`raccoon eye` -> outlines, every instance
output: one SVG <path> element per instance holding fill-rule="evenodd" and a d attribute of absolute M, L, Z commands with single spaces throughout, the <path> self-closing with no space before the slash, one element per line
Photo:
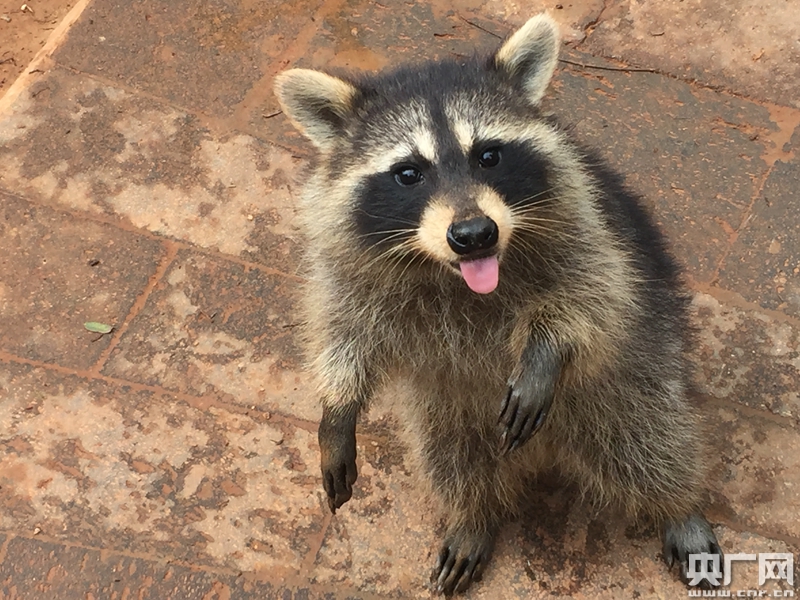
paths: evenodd
<path fill-rule="evenodd" d="M 501 155 L 499 148 L 490 148 L 483 151 L 480 156 L 478 160 L 479 165 L 483 168 L 492 168 L 498 165 L 500 161 Z"/>
<path fill-rule="evenodd" d="M 403 166 L 394 170 L 393 174 L 396 182 L 400 185 L 406 187 L 412 186 L 424 182 L 424 177 L 420 170 L 414 167 L 408 166 Z"/>

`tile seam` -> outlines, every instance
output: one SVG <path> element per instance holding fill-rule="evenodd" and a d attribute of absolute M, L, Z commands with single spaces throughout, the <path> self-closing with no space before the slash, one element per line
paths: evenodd
<path fill-rule="evenodd" d="M 795 114 L 800 118 L 800 108 L 754 98 L 738 93 L 723 86 L 706 83 L 696 78 L 683 77 L 661 69 L 627 61 L 623 59 L 598 50 L 592 50 L 582 47 L 589 35 L 580 42 L 568 44 L 569 47 L 585 55 L 615 63 L 621 66 L 611 70 L 631 73 L 642 72 L 656 75 L 681 82 L 692 87 L 703 89 L 761 106 L 769 105 L 787 110 Z M 594 69 L 607 70 L 605 66 L 591 65 L 578 65 L 571 62 L 563 61 L 571 70 L 579 73 Z M 488 17 L 481 18 L 510 33 L 516 28 L 502 20 Z M 586 27 L 595 27 L 601 21 L 602 15 L 608 7 L 608 1 L 604 0 L 603 6 L 595 20 L 590 22 Z M 494 37 L 498 37 L 494 32 L 484 30 L 488 34 Z"/>
<path fill-rule="evenodd" d="M 143 309 L 152 293 L 157 287 L 174 261 L 178 253 L 178 249 L 176 245 L 166 240 L 162 242 L 162 247 L 165 251 L 164 255 L 142 291 L 138 294 L 121 325 L 115 329 L 111 341 L 88 371 L 93 374 L 100 375 L 104 366 L 128 329 L 130 324 Z"/>
<path fill-rule="evenodd" d="M 37 59 L 47 49 L 47 42 L 30 64 L 25 73 L 18 78 L 0 99 L 0 115 L 10 105 L 20 92 L 29 86 L 20 84 L 11 98 L 11 92 L 31 67 L 42 66 L 47 61 L 73 73 L 83 75 L 112 86 L 199 117 L 207 122 L 216 123 L 209 128 L 243 133 L 274 145 L 280 145 L 255 133 L 239 127 L 224 127 L 226 121 L 239 121 L 236 115 L 221 119 L 196 109 L 189 109 L 162 97 L 151 94 L 132 86 L 113 81 L 100 75 L 89 73 L 54 60 L 49 56 L 58 48 L 58 44 L 50 48 L 48 55 Z M 733 91 L 723 86 L 708 84 L 693 78 L 687 78 L 655 68 L 646 68 L 647 72 L 674 80 L 761 106 L 768 104 L 793 112 L 800 116 L 800 108 L 753 98 Z M 591 52 L 580 47 L 581 43 L 571 46 L 582 53 L 596 58 L 613 61 L 622 65 L 619 71 L 637 70 L 641 65 L 630 63 L 602 52 Z M 54 37 L 63 23 L 70 19 L 69 26 L 73 25 L 91 0 L 79 0 L 49 37 L 48 42 Z M 302 36 L 298 36 L 277 59 L 271 60 L 270 65 L 294 57 L 295 47 L 302 43 Z M 315 14 L 315 18 L 324 17 L 334 7 L 341 4 L 344 0 L 328 0 L 323 2 Z M 510 30 L 511 28 L 506 22 L 495 19 L 485 18 L 490 22 Z M 266 75 L 252 87 L 257 87 L 270 75 Z M 581 69 L 570 68 L 574 71 L 592 69 L 590 64 Z M 240 106 L 248 101 L 245 98 L 235 106 Z M 297 148 L 280 146 L 293 152 Z M 605 3 L 598 16 L 602 15 L 606 8 Z M 58 42 L 67 36 L 62 32 Z M 316 26 L 307 25 L 309 31 Z M 251 109 L 247 108 L 245 112 L 249 113 Z M 80 5 L 82 10 L 76 11 Z"/>
<path fill-rule="evenodd" d="M 738 240 L 741 233 L 746 230 L 752 217 L 755 204 L 761 196 L 766 183 L 774 168 L 774 163 L 768 166 L 761 176 L 748 205 L 743 211 L 740 223 L 734 231 L 733 235 L 729 236 L 728 244 L 719 259 L 709 282 L 712 285 L 718 281 L 720 273 Z"/>
<path fill-rule="evenodd" d="M 121 387 L 128 387 L 135 391 L 146 391 L 162 396 L 169 396 L 182 401 L 199 410 L 205 410 L 209 408 L 217 408 L 233 414 L 245 414 L 257 421 L 259 413 L 265 421 L 275 417 L 277 421 L 283 422 L 313 433 L 318 430 L 318 423 L 297 417 L 279 410 L 276 411 L 250 407 L 245 405 L 226 402 L 202 396 L 196 396 L 153 385 L 135 382 L 114 377 L 22 357 L 0 350 L 0 363 L 7 362 L 26 365 L 88 380 L 94 380 Z M 733 400 L 720 398 L 697 392 L 690 395 L 704 404 L 713 404 L 746 413 L 750 416 L 763 418 L 788 428 L 800 430 L 800 423 L 791 417 L 776 414 L 766 410 L 751 407 Z M 386 442 L 390 437 L 358 432 L 359 439 L 366 441 Z"/>
<path fill-rule="evenodd" d="M 590 21 L 584 28 L 584 38 L 578 42 L 574 47 L 577 48 L 586 41 L 587 38 L 591 36 L 594 30 L 601 21 L 604 14 L 608 7 L 608 0 L 603 0 L 603 4 L 602 7 L 597 14 L 595 18 Z"/>
<path fill-rule="evenodd" d="M 265 94 L 265 90 L 270 89 L 266 93 L 271 94 L 271 86 L 267 85 L 281 69 L 298 56 L 298 50 L 308 45 L 315 35 L 324 19 L 338 7 L 344 4 L 346 0 L 324 0 L 313 14 L 308 24 L 302 27 L 294 38 L 277 57 L 266 59 L 262 64 L 262 75 L 244 95 L 240 102 L 233 106 L 230 121 L 234 123 L 248 122 L 258 104 L 259 99 Z"/>
<path fill-rule="evenodd" d="M 34 79 L 33 75 L 37 75 L 41 71 L 47 71 L 41 68 L 46 66 L 55 50 L 66 40 L 69 30 L 77 21 L 92 0 L 78 0 L 48 36 L 44 44 L 23 71 L 0 98 L 0 115 L 4 114 L 12 105 L 21 92 L 32 85 Z"/>

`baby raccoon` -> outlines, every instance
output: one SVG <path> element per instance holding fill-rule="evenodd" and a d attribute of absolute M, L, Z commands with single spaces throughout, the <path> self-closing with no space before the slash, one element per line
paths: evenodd
<path fill-rule="evenodd" d="M 559 41 L 556 24 L 544 14 L 529 20 L 487 60 L 453 60 L 400 68 L 376 75 L 337 77 L 312 70 L 292 69 L 277 76 L 276 92 L 286 116 L 318 149 L 302 203 L 307 246 L 308 279 L 304 293 L 308 355 L 322 398 L 323 412 L 319 430 L 323 484 L 332 512 L 350 499 L 356 478 L 356 421 L 386 382 L 402 380 L 403 397 L 397 400 L 414 453 L 446 511 L 447 530 L 431 577 L 436 591 L 448 594 L 465 590 L 485 570 L 499 528 L 524 507 L 526 486 L 535 473 L 554 466 L 601 503 L 615 502 L 656 519 L 664 529 L 664 558 L 687 578 L 689 553 L 722 554 L 714 534 L 700 511 L 705 475 L 696 415 L 687 400 L 687 297 L 661 235 L 640 205 L 609 170 L 587 155 L 539 106 L 557 63 Z"/>

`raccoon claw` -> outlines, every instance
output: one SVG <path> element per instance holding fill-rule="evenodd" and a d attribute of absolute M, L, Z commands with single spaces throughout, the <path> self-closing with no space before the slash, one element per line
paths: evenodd
<path fill-rule="evenodd" d="M 440 552 L 435 566 L 431 575 L 431 581 L 434 585 L 434 591 L 438 594 L 450 595 L 464 592 L 473 581 L 480 581 L 484 568 L 491 556 L 494 544 L 494 534 L 484 534 L 473 538 L 457 541 L 452 538 L 446 541 Z"/>
<path fill-rule="evenodd" d="M 327 495 L 327 502 L 332 514 L 352 497 L 352 493 L 353 485 L 357 478 L 357 468 L 355 462 L 355 453 L 352 461 L 347 464 L 342 463 L 332 468 L 327 468 L 323 467 L 323 486 Z"/>
<path fill-rule="evenodd" d="M 697 581 L 690 574 L 689 555 L 704 553 L 719 557 L 719 573 L 721 577 L 724 564 L 724 555 L 708 522 L 701 515 L 693 515 L 682 523 L 671 522 L 667 524 L 664 534 L 663 545 L 663 556 L 670 571 L 677 560 L 679 567 L 679 575 L 682 581 L 688 585 L 702 589 L 709 590 L 720 585 L 720 579 L 712 574 Z"/>
<path fill-rule="evenodd" d="M 506 454 L 514 450 L 526 442 L 543 425 L 552 401 L 552 394 L 548 397 L 539 397 L 535 394 L 525 394 L 519 386 L 511 385 L 501 408 L 499 419 L 500 431 L 500 442 L 499 449 L 502 454 Z"/>
<path fill-rule="evenodd" d="M 546 341 L 531 339 L 525 349 L 518 365 L 510 379 L 508 392 L 502 404 L 498 421 L 500 428 L 500 438 L 499 451 L 503 454 L 509 453 L 528 441 L 533 434 L 541 428 L 550 409 L 554 398 L 556 383 L 560 376 L 563 358 L 558 348 Z"/>

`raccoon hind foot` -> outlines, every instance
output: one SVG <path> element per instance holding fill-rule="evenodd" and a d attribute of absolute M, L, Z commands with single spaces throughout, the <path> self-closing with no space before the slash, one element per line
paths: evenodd
<path fill-rule="evenodd" d="M 431 575 L 431 579 L 436 593 L 448 596 L 466 591 L 473 581 L 480 581 L 485 567 L 491 557 L 494 547 L 496 531 L 481 533 L 458 532 L 447 536 L 438 556 L 436 564 Z"/>
<path fill-rule="evenodd" d="M 680 578 L 688 585 L 696 586 L 702 589 L 709 590 L 720 585 L 716 577 L 703 577 L 698 582 L 692 577 L 693 569 L 689 568 L 690 555 L 703 553 L 718 556 L 721 575 L 724 562 L 724 555 L 710 525 L 702 515 L 695 514 L 680 522 L 671 521 L 665 527 L 663 543 L 663 556 L 670 570 L 677 560 Z"/>

